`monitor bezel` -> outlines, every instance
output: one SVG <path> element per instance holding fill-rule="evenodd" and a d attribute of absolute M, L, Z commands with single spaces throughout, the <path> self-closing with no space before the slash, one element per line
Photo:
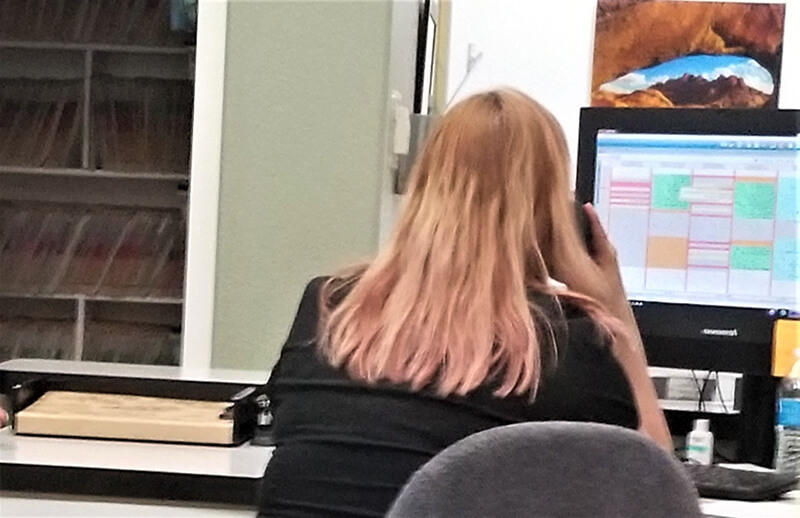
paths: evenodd
<path fill-rule="evenodd" d="M 736 308 L 715 306 L 648 302 L 635 304 L 633 308 L 644 340 L 649 363 L 657 366 L 737 372 L 756 375 L 770 375 L 772 360 L 772 329 L 774 317 L 762 308 Z M 609 130 L 627 133 L 706 135 L 798 136 L 800 132 L 800 110 L 713 109 L 649 108 L 582 108 L 580 116 L 575 197 L 581 203 L 590 202 L 594 200 L 597 139 L 598 132 Z M 693 331 L 702 327 L 701 322 L 725 323 L 729 321 L 739 326 L 746 325 L 748 330 L 735 337 L 705 337 Z M 686 330 L 682 333 L 670 331 L 676 329 Z"/>

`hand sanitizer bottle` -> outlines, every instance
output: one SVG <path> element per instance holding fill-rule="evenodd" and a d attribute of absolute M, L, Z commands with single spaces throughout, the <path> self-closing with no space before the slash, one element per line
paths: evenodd
<path fill-rule="evenodd" d="M 714 439 L 713 435 L 709 430 L 709 420 L 705 419 L 698 419 L 694 421 L 694 429 L 687 435 L 686 442 L 686 455 L 689 462 L 706 465 L 710 465 L 713 459 L 714 443 Z"/>

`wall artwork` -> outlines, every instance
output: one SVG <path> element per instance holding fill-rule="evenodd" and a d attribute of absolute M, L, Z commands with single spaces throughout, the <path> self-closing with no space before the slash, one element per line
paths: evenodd
<path fill-rule="evenodd" d="M 784 34 L 785 4 L 659 0 L 598 0 L 595 38 L 591 99 L 592 106 L 619 107 L 771 108 L 777 108 Z"/>

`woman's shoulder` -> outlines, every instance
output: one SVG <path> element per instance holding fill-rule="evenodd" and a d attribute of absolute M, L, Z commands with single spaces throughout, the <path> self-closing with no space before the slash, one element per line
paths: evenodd
<path fill-rule="evenodd" d="M 321 275 L 314 277 L 308 281 L 304 290 L 304 298 L 309 295 L 319 294 L 322 289 L 332 278 L 330 275 Z"/>
<path fill-rule="evenodd" d="M 287 346 L 307 341 L 315 338 L 320 316 L 320 306 L 322 302 L 322 292 L 323 288 L 330 278 L 329 276 L 318 276 L 311 279 L 306 285 L 302 294 L 292 326 L 287 341 Z"/>

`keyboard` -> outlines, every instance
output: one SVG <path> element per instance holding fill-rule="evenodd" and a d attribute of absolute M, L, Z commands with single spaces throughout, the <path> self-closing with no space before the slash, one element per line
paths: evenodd
<path fill-rule="evenodd" d="M 782 473 L 771 471 L 754 471 L 724 467 L 716 465 L 707 466 L 703 465 L 683 463 L 698 492 L 701 497 L 723 499 L 755 501 L 774 499 L 798 486 L 798 476 L 790 473 Z"/>

